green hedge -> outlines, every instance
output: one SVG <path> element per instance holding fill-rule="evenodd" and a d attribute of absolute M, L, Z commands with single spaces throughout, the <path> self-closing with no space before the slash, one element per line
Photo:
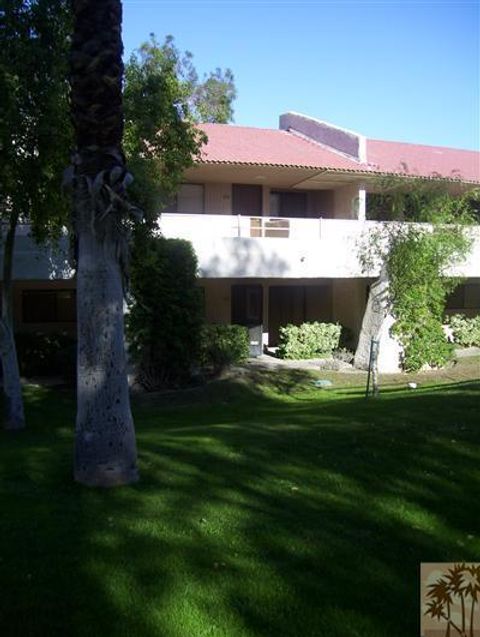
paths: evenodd
<path fill-rule="evenodd" d="M 204 366 L 212 369 L 214 373 L 218 373 L 230 365 L 240 363 L 246 360 L 249 355 L 249 336 L 247 328 L 239 325 L 223 325 L 209 324 L 204 326 L 202 331 L 201 352 L 200 362 Z"/>
<path fill-rule="evenodd" d="M 143 237 L 139 235 L 134 246 L 131 263 L 131 290 L 132 298 L 126 323 L 130 357 L 137 364 L 137 380 L 147 390 L 154 391 L 159 389 L 180 387 L 189 384 L 192 379 L 192 372 L 198 364 L 203 320 L 203 309 L 201 292 L 197 284 L 197 260 L 193 247 L 188 241 L 158 237 Z"/>
<path fill-rule="evenodd" d="M 286 359 L 304 359 L 324 357 L 332 354 L 333 350 L 338 349 L 342 328 L 340 324 L 334 323 L 307 322 L 299 326 L 290 324 L 280 328 L 280 343 L 278 351 L 278 357 Z"/>
<path fill-rule="evenodd" d="M 480 347 L 480 315 L 470 318 L 460 314 L 457 314 L 450 317 L 448 321 L 453 333 L 454 343 L 464 347 L 468 347 L 475 346 Z"/>

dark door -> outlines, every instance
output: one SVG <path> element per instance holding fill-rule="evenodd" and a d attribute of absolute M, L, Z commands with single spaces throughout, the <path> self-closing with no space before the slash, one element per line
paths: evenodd
<path fill-rule="evenodd" d="M 231 298 L 232 302 L 231 311 L 232 323 L 240 325 L 249 326 L 261 324 L 263 319 L 263 291 L 261 285 L 237 284 L 239 285 L 232 285 L 232 291 Z"/>
<path fill-rule="evenodd" d="M 239 214 L 249 216 L 262 216 L 262 186 L 252 185 L 232 184 L 232 214 Z"/>
<path fill-rule="evenodd" d="M 269 323 L 268 327 L 269 337 L 269 346 L 277 346 L 279 339 L 279 328 L 291 324 L 299 325 L 305 321 L 305 307 L 306 303 L 305 286 L 291 285 L 286 286 L 271 286 L 269 289 Z"/>
<path fill-rule="evenodd" d="M 263 345 L 262 346 L 263 327 L 263 290 L 262 285 L 237 284 L 232 286 L 232 290 L 231 299 L 232 303 L 231 310 L 232 323 L 248 327 L 249 334 L 250 356 L 255 357 L 262 355 Z"/>

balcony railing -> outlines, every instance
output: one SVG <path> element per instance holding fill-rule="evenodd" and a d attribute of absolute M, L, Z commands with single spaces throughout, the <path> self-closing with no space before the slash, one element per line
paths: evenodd
<path fill-rule="evenodd" d="M 312 240 L 313 239 L 341 239 L 357 235 L 370 227 L 378 226 L 380 222 L 337 219 L 309 218 L 266 217 L 238 215 L 184 214 L 180 213 L 162 213 L 159 223 L 159 228 L 166 237 L 179 237 L 191 239 L 212 238 L 251 238 Z"/>

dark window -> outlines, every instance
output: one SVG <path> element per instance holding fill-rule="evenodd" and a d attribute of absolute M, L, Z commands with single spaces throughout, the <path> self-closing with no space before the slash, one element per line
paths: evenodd
<path fill-rule="evenodd" d="M 204 286 L 198 286 L 199 294 L 200 297 L 201 311 L 204 318 L 206 315 L 206 291 Z"/>
<path fill-rule="evenodd" d="M 254 185 L 232 184 L 232 214 L 237 214 L 249 216 L 261 216 L 263 207 L 262 204 L 262 186 Z"/>
<path fill-rule="evenodd" d="M 261 324 L 263 317 L 263 289 L 261 285 L 249 285 L 240 284 L 232 286 L 232 303 L 231 307 L 232 319 L 232 323 L 242 325 L 249 326 Z"/>
<path fill-rule="evenodd" d="M 447 298 L 446 309 L 476 309 L 480 308 L 480 284 L 476 283 L 470 283 L 468 284 L 463 284 L 456 287 L 455 289 Z"/>
<path fill-rule="evenodd" d="M 457 309 L 465 307 L 465 285 L 460 285 L 455 288 L 455 290 L 447 296 L 446 307 L 448 309 Z"/>
<path fill-rule="evenodd" d="M 305 192 L 290 192 L 272 191 L 270 194 L 270 212 L 271 216 L 288 217 L 298 217 L 302 218 L 307 216 L 307 196 Z"/>
<path fill-rule="evenodd" d="M 25 290 L 22 294 L 22 312 L 23 322 L 28 323 L 74 322 L 76 319 L 76 295 L 75 290 Z"/>
<path fill-rule="evenodd" d="M 204 213 L 204 186 L 201 184 L 189 184 L 185 183 L 180 185 L 180 186 L 173 202 L 162 210 L 165 212 L 170 213 L 199 214 Z"/>

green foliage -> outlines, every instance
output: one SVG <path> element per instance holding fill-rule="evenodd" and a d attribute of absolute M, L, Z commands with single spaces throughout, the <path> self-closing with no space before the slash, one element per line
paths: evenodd
<path fill-rule="evenodd" d="M 312 322 L 308 322 L 298 326 L 290 324 L 280 328 L 280 343 L 278 352 L 279 358 L 292 359 L 306 359 L 318 357 L 323 357 L 332 353 L 339 345 L 342 328 L 339 324 Z"/>
<path fill-rule="evenodd" d="M 213 369 L 213 373 L 218 373 L 228 366 L 240 363 L 246 360 L 249 355 L 249 338 L 247 328 L 239 325 L 231 325 L 209 324 L 204 326 L 202 331 L 201 362 L 205 367 Z"/>
<path fill-rule="evenodd" d="M 232 103 L 236 96 L 236 92 L 233 73 L 229 68 L 224 71 L 217 67 L 214 72 L 204 76 L 203 82 L 196 82 L 192 97 L 192 108 L 195 118 L 198 122 L 219 123 L 227 124 L 233 120 L 233 112 Z"/>
<path fill-rule="evenodd" d="M 404 202 L 407 195 L 409 204 L 408 213 L 403 215 L 424 223 L 388 223 L 370 234 L 360 249 L 360 258 L 365 272 L 380 267 L 386 268 L 389 282 L 388 303 L 391 312 L 396 321 L 392 330 L 404 348 L 403 365 L 406 371 L 416 371 L 426 364 L 436 368 L 442 366 L 451 358 L 452 348 L 447 342 L 442 325 L 447 296 L 459 282 L 447 276 L 447 270 L 460 261 L 468 254 L 471 244 L 467 226 L 474 220 L 472 204 L 478 197 L 478 191 L 467 193 L 461 197 L 455 198 L 430 186 L 426 188 L 421 182 L 409 193 L 401 192 Z"/>
<path fill-rule="evenodd" d="M 201 293 L 197 285 L 197 260 L 191 244 L 185 240 L 144 237 L 137 240 L 132 257 L 131 272 L 131 284 L 132 300 L 127 321 L 127 330 L 130 354 L 138 366 L 140 383 L 148 390 L 184 385 L 190 380 L 192 368 L 198 361 L 203 317 Z"/>
<path fill-rule="evenodd" d="M 446 364 L 452 355 L 452 349 L 447 341 L 442 325 L 447 296 L 459 282 L 445 276 L 446 268 L 462 257 L 470 246 L 470 242 L 458 228 L 441 226 L 435 226 L 430 232 L 416 227 L 409 227 L 391 245 L 387 266 L 392 313 L 396 320 L 392 332 L 398 336 L 404 348 L 404 357 L 403 364 L 406 371 L 416 371 L 426 364 L 432 367 L 440 367 Z"/>
<path fill-rule="evenodd" d="M 75 378 L 76 356 L 76 339 L 69 334 L 61 333 L 20 332 L 15 335 L 20 371 L 25 377 L 58 375 L 67 380 L 71 380 Z"/>
<path fill-rule="evenodd" d="M 480 315 L 470 318 L 460 314 L 449 316 L 448 323 L 453 333 L 454 343 L 464 347 L 480 347 Z"/>
<path fill-rule="evenodd" d="M 233 74 L 227 69 L 224 73 L 218 68 L 200 83 L 192 61 L 192 55 L 188 52 L 182 55 L 175 45 L 172 37 L 168 36 L 163 44 L 159 43 L 152 34 L 149 41 L 143 44 L 132 55 L 125 68 L 124 112 L 125 116 L 124 146 L 129 167 L 136 178 L 130 189 L 132 198 L 144 212 L 148 226 L 152 226 L 158 213 L 174 196 L 184 172 L 198 156 L 206 137 L 195 124 L 200 121 L 229 122 L 233 116 L 232 103 L 236 95 Z"/>
<path fill-rule="evenodd" d="M 58 235 L 62 226 L 67 223 L 69 209 L 68 203 L 61 193 L 61 181 L 71 146 L 71 130 L 69 125 L 67 70 L 70 22 L 69 3 L 65 0 L 4 0 L 0 14 L 1 45 L 0 50 L 0 92 L 2 103 L 0 114 L 0 146 L 2 157 L 0 164 L 0 217 L 31 222 L 35 238 L 40 239 Z"/>
<path fill-rule="evenodd" d="M 445 222 L 446 216 L 452 220 L 467 216 L 472 220 L 479 220 L 480 198 L 480 189 L 469 190 L 460 196 L 453 196 L 449 193 L 448 185 L 442 182 L 416 179 L 407 181 L 403 179 L 388 177 L 377 180 L 374 192 L 367 194 L 367 218 L 373 220 L 428 222 Z"/>

